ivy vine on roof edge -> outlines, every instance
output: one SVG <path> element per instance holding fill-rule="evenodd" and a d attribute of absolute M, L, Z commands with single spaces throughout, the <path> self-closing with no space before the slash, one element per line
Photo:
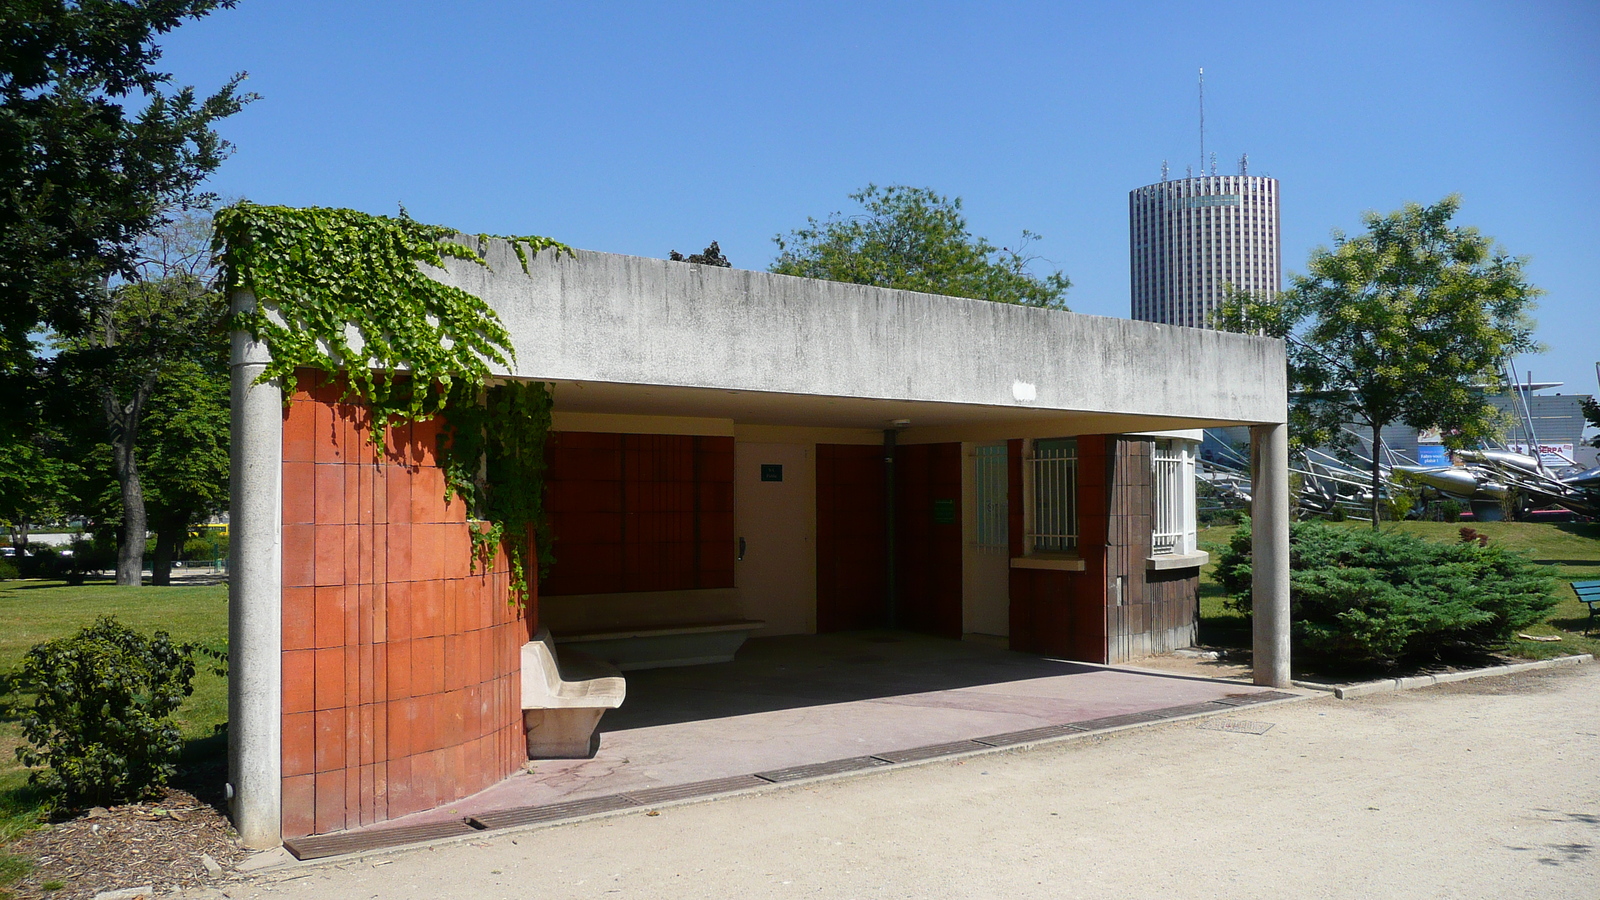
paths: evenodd
<path fill-rule="evenodd" d="M 216 246 L 227 290 L 249 290 L 257 301 L 253 308 L 236 314 L 231 325 L 268 344 L 272 356 L 260 380 L 279 379 L 288 400 L 296 389 L 299 369 L 321 370 L 330 381 L 344 374 L 347 394 L 370 412 L 368 438 L 381 452 L 390 426 L 443 416 L 448 426 L 439 438 L 448 491 L 466 501 L 473 515 L 491 522 L 488 528 L 473 527 L 474 559 L 490 564 L 496 543 L 504 547 L 512 570 L 512 600 L 522 600 L 531 594 L 528 538 L 539 548 L 541 570 L 551 562 L 549 529 L 543 510 L 544 443 L 550 424 L 550 394 L 542 383 L 510 383 L 486 389 L 492 365 L 508 366 L 515 358 L 510 336 L 493 310 L 480 297 L 428 277 L 421 267 L 442 268 L 450 258 L 484 265 L 490 235 L 477 235 L 477 248 L 460 243 L 456 229 L 417 222 L 404 213 L 394 219 L 346 209 L 263 206 L 242 201 L 215 214 Z M 525 273 L 532 255 L 546 249 L 575 256 L 571 247 L 544 236 L 509 236 L 509 241 Z M 503 540 L 507 534 L 524 536 L 523 540 Z"/>

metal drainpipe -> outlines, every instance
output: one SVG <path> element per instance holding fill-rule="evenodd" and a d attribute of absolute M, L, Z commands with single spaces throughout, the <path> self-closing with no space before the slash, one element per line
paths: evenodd
<path fill-rule="evenodd" d="M 885 564 L 886 588 L 885 592 L 887 627 L 898 628 L 896 541 L 896 480 L 895 463 L 897 439 L 897 431 L 891 428 L 884 430 L 885 519 Z"/>

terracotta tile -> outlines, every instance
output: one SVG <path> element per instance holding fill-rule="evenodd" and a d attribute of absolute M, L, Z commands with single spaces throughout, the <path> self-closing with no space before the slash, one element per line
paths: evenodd
<path fill-rule="evenodd" d="M 282 762 L 284 776 L 303 776 L 314 772 L 316 740 L 315 712 L 303 712 L 283 715 Z"/>
<path fill-rule="evenodd" d="M 346 523 L 345 510 L 345 472 L 347 466 L 323 463 L 312 466 L 314 470 L 315 496 L 315 523 L 322 525 L 338 525 Z"/>
<path fill-rule="evenodd" d="M 373 642 L 373 618 L 374 612 L 373 603 L 374 587 L 370 584 L 362 584 L 353 589 L 357 600 L 356 625 L 357 642 L 363 646 L 370 646 Z"/>
<path fill-rule="evenodd" d="M 308 587 L 316 584 L 314 525 L 286 525 L 282 527 L 283 548 L 282 553 L 282 579 L 285 587 Z"/>
<path fill-rule="evenodd" d="M 387 764 L 386 778 L 387 782 L 388 812 L 390 818 L 397 818 L 422 809 L 417 804 L 411 789 L 411 757 L 408 756 L 391 760 Z"/>
<path fill-rule="evenodd" d="M 391 703 L 412 696 L 411 660 L 412 640 L 390 641 L 385 645 L 386 661 L 386 690 Z"/>
<path fill-rule="evenodd" d="M 435 693 L 444 690 L 445 680 L 445 640 L 441 637 L 430 637 L 412 640 L 412 678 L 411 685 L 413 694 L 420 695 Z"/>
<path fill-rule="evenodd" d="M 444 676 L 443 689 L 447 691 L 458 691 L 468 683 L 466 675 L 467 654 L 464 649 L 468 639 L 459 634 L 447 634 L 444 639 Z"/>
<path fill-rule="evenodd" d="M 443 424 L 439 417 L 414 423 L 413 428 L 414 460 L 420 465 L 426 467 L 437 467 L 439 459 L 439 439 Z"/>
<path fill-rule="evenodd" d="M 388 526 L 379 524 L 370 527 L 371 540 L 370 552 L 371 566 L 371 581 L 376 584 L 386 583 L 390 580 L 388 568 Z"/>
<path fill-rule="evenodd" d="M 411 635 L 411 582 L 392 582 L 384 585 L 385 637 L 386 642 L 406 641 Z"/>
<path fill-rule="evenodd" d="M 465 630 L 462 626 L 462 608 L 467 605 L 463 598 L 466 586 L 464 579 L 450 578 L 439 582 L 442 586 L 444 600 L 441 621 L 441 632 L 447 634 L 460 634 Z"/>
<path fill-rule="evenodd" d="M 316 831 L 315 804 L 315 777 L 309 774 L 282 778 L 282 802 L 281 827 L 285 837 L 308 836 Z"/>
<path fill-rule="evenodd" d="M 387 762 L 380 761 L 372 766 L 373 776 L 374 822 L 380 822 L 387 821 L 390 817 L 388 801 L 387 772 Z"/>
<path fill-rule="evenodd" d="M 313 404 L 314 424 L 314 461 L 318 463 L 338 463 L 343 461 L 336 409 L 334 405 L 320 399 Z"/>
<path fill-rule="evenodd" d="M 342 530 L 343 554 L 345 561 L 345 573 L 344 584 L 359 584 L 360 565 L 361 533 L 366 530 L 368 526 L 354 525 L 345 525 Z"/>
<path fill-rule="evenodd" d="M 352 753 L 354 752 L 353 737 L 356 727 L 354 712 L 360 703 L 361 689 L 361 648 L 356 645 L 349 645 L 344 648 L 344 673 L 345 677 L 344 698 L 344 706 L 350 710 L 351 714 L 349 729 L 352 736 Z M 357 764 L 352 757 L 351 765 Z"/>
<path fill-rule="evenodd" d="M 315 816 L 316 833 L 322 834 L 342 830 L 348 826 L 345 817 L 344 788 L 345 772 L 340 769 L 321 773 L 314 776 L 316 789 Z"/>
<path fill-rule="evenodd" d="M 284 412 L 282 432 L 283 436 L 282 450 L 284 462 L 313 462 L 315 458 L 314 452 L 315 442 L 315 421 L 314 404 L 307 399 L 301 399 L 302 395 L 297 390 L 295 398 Z"/>
<path fill-rule="evenodd" d="M 362 473 L 367 467 L 355 461 L 344 466 L 344 498 L 343 519 L 346 524 L 362 524 L 361 512 L 364 507 L 371 504 L 363 504 L 361 495 L 362 483 Z M 363 435 L 360 439 L 364 443 L 365 439 Z"/>
<path fill-rule="evenodd" d="M 282 520 L 284 524 L 310 524 L 316 521 L 315 498 L 316 494 L 316 466 L 309 462 L 284 462 L 282 468 Z"/>
<path fill-rule="evenodd" d="M 359 702 L 367 705 L 376 701 L 376 681 L 377 673 L 374 667 L 374 646 L 369 643 L 363 643 L 356 648 L 356 652 L 359 659 Z"/>
<path fill-rule="evenodd" d="M 362 524 L 357 527 L 357 546 L 355 560 L 355 583 L 369 586 L 378 580 L 374 567 L 373 548 L 377 538 L 377 528 L 369 524 Z"/>
<path fill-rule="evenodd" d="M 412 538 L 413 526 L 409 524 L 396 524 L 392 522 L 385 527 L 385 545 L 387 581 L 391 583 L 412 581 Z"/>
<path fill-rule="evenodd" d="M 438 636 L 444 634 L 445 590 L 444 583 L 439 581 L 412 581 L 409 587 L 411 635 L 413 638 Z"/>
<path fill-rule="evenodd" d="M 284 651 L 281 656 L 282 701 L 284 713 L 297 713 L 308 712 L 316 708 L 315 650 Z"/>
<path fill-rule="evenodd" d="M 475 684 L 463 689 L 460 704 L 462 715 L 462 732 L 464 736 L 481 735 L 484 731 L 484 721 L 481 698 L 482 688 Z"/>
<path fill-rule="evenodd" d="M 373 744 L 374 762 L 381 763 L 396 755 L 389 743 L 388 723 L 390 703 L 386 702 L 381 702 L 373 705 Z"/>
<path fill-rule="evenodd" d="M 378 703 L 386 702 L 389 696 L 388 689 L 388 643 L 377 643 L 372 646 L 373 702 Z"/>
<path fill-rule="evenodd" d="M 345 740 L 345 720 L 346 711 L 342 709 L 319 710 L 315 715 L 316 740 L 315 751 L 315 767 L 317 772 L 324 772 L 342 769 L 346 763 Z"/>
<path fill-rule="evenodd" d="M 343 585 L 322 586 L 314 589 L 315 604 L 314 621 L 316 646 L 320 648 L 343 647 L 347 639 L 347 619 L 345 607 L 347 590 Z"/>
<path fill-rule="evenodd" d="M 345 558 L 344 537 L 345 525 L 319 525 L 314 527 L 315 581 L 316 585 L 345 585 Z"/>
<path fill-rule="evenodd" d="M 338 709 L 348 704 L 345 691 L 346 681 L 344 666 L 346 651 L 343 647 L 315 650 L 315 705 L 318 710 Z"/>
<path fill-rule="evenodd" d="M 358 786 L 358 810 L 359 822 L 364 825 L 374 824 L 373 779 L 372 765 L 359 767 L 357 780 Z"/>
<path fill-rule="evenodd" d="M 399 465 L 383 466 L 386 521 L 391 524 L 412 522 L 411 511 L 412 478 L 410 469 Z"/>
<path fill-rule="evenodd" d="M 353 771 L 360 766 L 361 749 L 360 707 L 353 703 L 344 710 L 344 735 L 345 769 Z"/>
<path fill-rule="evenodd" d="M 392 763 L 409 755 L 411 751 L 411 733 L 408 700 L 392 700 L 384 706 L 388 754 L 388 761 Z"/>
<path fill-rule="evenodd" d="M 285 587 L 282 591 L 282 641 L 284 651 L 310 649 L 316 646 L 315 629 L 315 589 L 307 587 Z"/>
<path fill-rule="evenodd" d="M 371 618 L 372 626 L 372 643 L 380 645 L 389 640 L 387 623 L 388 613 L 387 586 L 384 582 L 373 585 Z"/>
<path fill-rule="evenodd" d="M 387 433 L 385 462 L 390 465 L 407 466 L 411 465 L 410 450 L 410 445 L 412 434 L 412 425 L 408 423 L 403 425 L 391 425 Z"/>
<path fill-rule="evenodd" d="M 439 580 L 445 578 L 445 561 L 449 551 L 449 526 L 444 524 L 414 525 L 412 555 L 413 580 Z"/>

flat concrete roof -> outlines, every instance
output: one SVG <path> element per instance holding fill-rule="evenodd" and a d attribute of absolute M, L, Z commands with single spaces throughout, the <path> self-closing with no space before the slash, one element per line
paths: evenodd
<path fill-rule="evenodd" d="M 928 440 L 949 429 L 991 428 L 996 434 L 1122 432 L 1233 423 L 1265 424 L 1286 422 L 1287 398 L 1283 343 L 1274 339 L 842 283 L 581 250 L 573 257 L 547 250 L 530 258 L 527 273 L 506 241 L 492 241 L 485 255 L 489 268 L 457 260 L 428 274 L 485 299 L 507 325 L 518 358 L 511 376 L 555 382 L 557 411 L 717 418 L 753 424 L 883 428 L 893 419 L 910 418 Z"/>

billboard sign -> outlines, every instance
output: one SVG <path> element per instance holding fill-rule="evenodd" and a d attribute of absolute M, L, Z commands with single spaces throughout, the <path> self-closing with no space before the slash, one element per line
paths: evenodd
<path fill-rule="evenodd" d="M 1572 443 L 1540 443 L 1537 448 L 1539 457 L 1545 466 L 1553 468 L 1558 468 L 1576 465 L 1574 455 L 1576 446 Z M 1510 443 L 1507 448 L 1513 452 L 1533 456 L 1533 449 L 1531 445 L 1524 443 Z"/>

